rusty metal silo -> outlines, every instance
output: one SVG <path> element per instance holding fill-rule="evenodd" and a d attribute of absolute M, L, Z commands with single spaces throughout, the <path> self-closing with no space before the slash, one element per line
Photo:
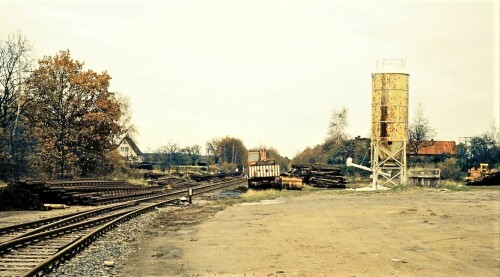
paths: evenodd
<path fill-rule="evenodd" d="M 372 73 L 372 130 L 371 137 L 372 159 L 372 166 L 373 172 L 389 173 L 381 176 L 385 177 L 382 184 L 404 184 L 406 181 L 406 147 L 408 139 L 408 126 L 409 74 L 403 73 Z M 376 187 L 378 182 L 378 174 L 373 174 L 373 186 Z"/>

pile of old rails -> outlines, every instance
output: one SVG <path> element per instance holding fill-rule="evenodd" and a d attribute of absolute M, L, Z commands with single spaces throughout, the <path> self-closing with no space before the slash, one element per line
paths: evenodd
<path fill-rule="evenodd" d="M 170 191 L 161 196 L 152 196 L 147 199 L 143 199 L 142 205 L 130 200 L 130 205 L 121 209 L 114 209 L 112 213 L 100 214 L 96 217 L 90 217 L 71 224 L 66 224 L 61 227 L 41 230 L 22 235 L 0 243 L 0 276 L 40 276 L 45 275 L 62 263 L 71 258 L 105 233 L 122 223 L 135 217 L 178 200 L 180 196 L 186 196 L 188 192 L 187 188 L 182 190 Z M 247 181 L 242 178 L 229 178 L 221 182 L 199 184 L 192 188 L 193 195 L 198 195 L 204 193 L 240 185 Z M 145 201 L 153 201 L 153 203 L 146 203 Z"/>
<path fill-rule="evenodd" d="M 153 181 L 152 182 L 153 185 L 157 185 L 163 187 L 167 189 L 173 189 L 191 186 L 195 183 L 191 180 L 182 179 L 178 177 L 163 177 Z"/>
<path fill-rule="evenodd" d="M 241 176 L 241 173 L 237 172 L 238 173 L 228 173 L 220 172 L 222 173 L 214 174 L 194 174 L 189 176 L 189 178 L 197 182 L 206 181 L 215 181 L 222 180 L 225 178 L 233 177 L 237 177 Z"/>
<path fill-rule="evenodd" d="M 168 174 L 164 173 L 147 172 L 143 174 L 143 179 L 146 180 L 156 180 L 168 176 Z"/>
<path fill-rule="evenodd" d="M 340 167 L 336 166 L 323 165 L 311 164 L 293 164 L 291 169 L 290 175 L 295 176 L 299 176 L 303 178 L 304 183 L 317 187 L 330 188 L 346 188 L 347 181 L 344 175 L 342 175 Z"/>
<path fill-rule="evenodd" d="M 72 205 L 100 205 L 126 201 L 150 196 L 161 193 L 165 190 L 159 186 L 142 186 L 134 185 L 122 180 L 69 180 L 67 181 L 28 181 L 20 182 L 19 185 L 30 187 L 34 191 L 40 194 L 41 201 L 45 203 L 54 203 Z"/>
<path fill-rule="evenodd" d="M 153 185 L 157 185 L 169 189 L 173 189 L 193 186 L 197 183 L 202 182 L 219 182 L 228 178 L 237 177 L 241 177 L 241 174 L 237 173 L 229 173 L 207 174 L 200 174 L 189 174 L 182 178 L 169 176 L 170 177 L 161 177 L 156 180 L 152 180 L 151 182 Z"/>

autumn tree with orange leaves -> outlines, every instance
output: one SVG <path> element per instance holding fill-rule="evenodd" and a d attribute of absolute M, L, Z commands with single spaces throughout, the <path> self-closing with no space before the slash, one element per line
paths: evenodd
<path fill-rule="evenodd" d="M 46 56 L 38 62 L 39 66 L 33 73 L 28 83 L 29 95 L 31 102 L 29 116 L 37 142 L 36 152 L 38 160 L 36 166 L 39 172 L 43 172 L 49 178 L 59 178 L 83 176 L 94 176 L 106 174 L 111 166 L 114 147 L 113 141 L 124 133 L 120 120 L 124 112 L 117 97 L 116 93 L 108 91 L 111 78 L 107 72 L 97 73 L 91 70 L 83 70 L 83 62 L 72 59 L 69 51 L 61 51 L 54 56 Z"/>

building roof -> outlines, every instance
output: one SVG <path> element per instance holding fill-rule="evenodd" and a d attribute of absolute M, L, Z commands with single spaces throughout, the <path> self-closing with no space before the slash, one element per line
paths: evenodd
<path fill-rule="evenodd" d="M 457 151 L 456 147 L 456 143 L 453 141 L 426 141 L 421 143 L 426 146 L 424 146 L 418 150 L 418 155 L 456 155 Z"/>
<path fill-rule="evenodd" d="M 142 153 L 138 147 L 132 139 L 127 134 L 122 140 L 120 143 L 120 146 L 124 141 L 128 144 L 129 144 L 132 149 L 135 153 L 137 155 L 142 155 Z"/>

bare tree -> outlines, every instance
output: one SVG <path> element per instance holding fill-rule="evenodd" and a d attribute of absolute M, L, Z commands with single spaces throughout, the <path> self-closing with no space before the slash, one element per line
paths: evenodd
<path fill-rule="evenodd" d="M 206 142 L 206 146 L 208 162 L 210 163 L 210 157 L 213 157 L 213 162 L 214 164 L 218 164 L 221 150 L 220 148 L 220 144 L 222 140 L 221 138 L 213 138 Z"/>
<path fill-rule="evenodd" d="M 208 157 L 212 156 L 215 164 L 221 165 L 225 163 L 238 165 L 236 167 L 242 168 L 246 164 L 247 156 L 247 150 L 243 143 L 240 139 L 228 136 L 220 138 L 214 138 L 208 141 L 207 141 L 206 145 Z"/>
<path fill-rule="evenodd" d="M 169 173 L 171 171 L 170 170 L 174 165 L 178 165 L 177 157 L 180 153 L 179 154 L 180 149 L 179 145 L 175 143 L 170 142 L 165 145 L 161 147 L 160 148 L 158 152 L 160 153 L 160 170 L 163 171 L 168 170 Z"/>
<path fill-rule="evenodd" d="M 27 96 L 23 92 L 23 87 L 32 69 L 33 63 L 31 56 L 32 47 L 28 40 L 20 34 L 14 34 L 8 36 L 6 40 L 0 40 L 0 172 L 6 174 L 0 174 L 0 178 L 4 179 L 17 179 L 28 170 L 27 159 L 31 146 L 30 142 L 31 137 L 23 124 L 23 113 L 29 102 Z"/>
<path fill-rule="evenodd" d="M 490 129 L 486 134 L 490 136 L 494 141 L 496 145 L 500 146 L 500 129 L 498 124 L 494 121 L 493 121 L 490 127 Z"/>
<path fill-rule="evenodd" d="M 432 127 L 429 120 L 425 117 L 423 113 L 423 109 L 421 103 L 419 103 L 415 116 L 409 126 L 408 133 L 409 140 L 408 141 L 408 150 L 409 154 L 416 155 L 422 147 L 426 147 L 432 145 L 432 140 L 436 134 L 436 131 Z"/>
<path fill-rule="evenodd" d="M 10 125 L 15 129 L 19 115 L 27 103 L 26 98 L 22 96 L 22 87 L 32 69 L 33 61 L 31 57 L 32 46 L 25 37 L 20 34 L 9 35 L 6 41 L 0 40 L 0 130 L 4 130 Z"/>
<path fill-rule="evenodd" d="M 348 111 L 346 107 L 343 107 L 339 110 L 335 109 L 332 113 L 328 128 L 328 136 L 326 140 L 328 144 L 338 145 L 339 144 L 347 139 L 346 129 L 348 125 L 347 115 L 348 117 Z"/>
<path fill-rule="evenodd" d="M 122 133 L 127 135 L 135 140 L 135 135 L 137 135 L 137 131 L 136 127 L 132 122 L 132 116 L 130 104 L 130 99 L 128 96 L 117 93 L 116 95 L 117 101 L 120 106 L 121 116 L 119 122 L 119 124 L 122 130 Z M 121 141 L 122 137 L 115 137 L 113 140 L 114 143 L 117 144 Z"/>
<path fill-rule="evenodd" d="M 181 150 L 185 155 L 188 163 L 191 165 L 195 165 L 198 160 L 200 156 L 201 146 L 196 144 L 195 145 L 186 147 Z"/>

